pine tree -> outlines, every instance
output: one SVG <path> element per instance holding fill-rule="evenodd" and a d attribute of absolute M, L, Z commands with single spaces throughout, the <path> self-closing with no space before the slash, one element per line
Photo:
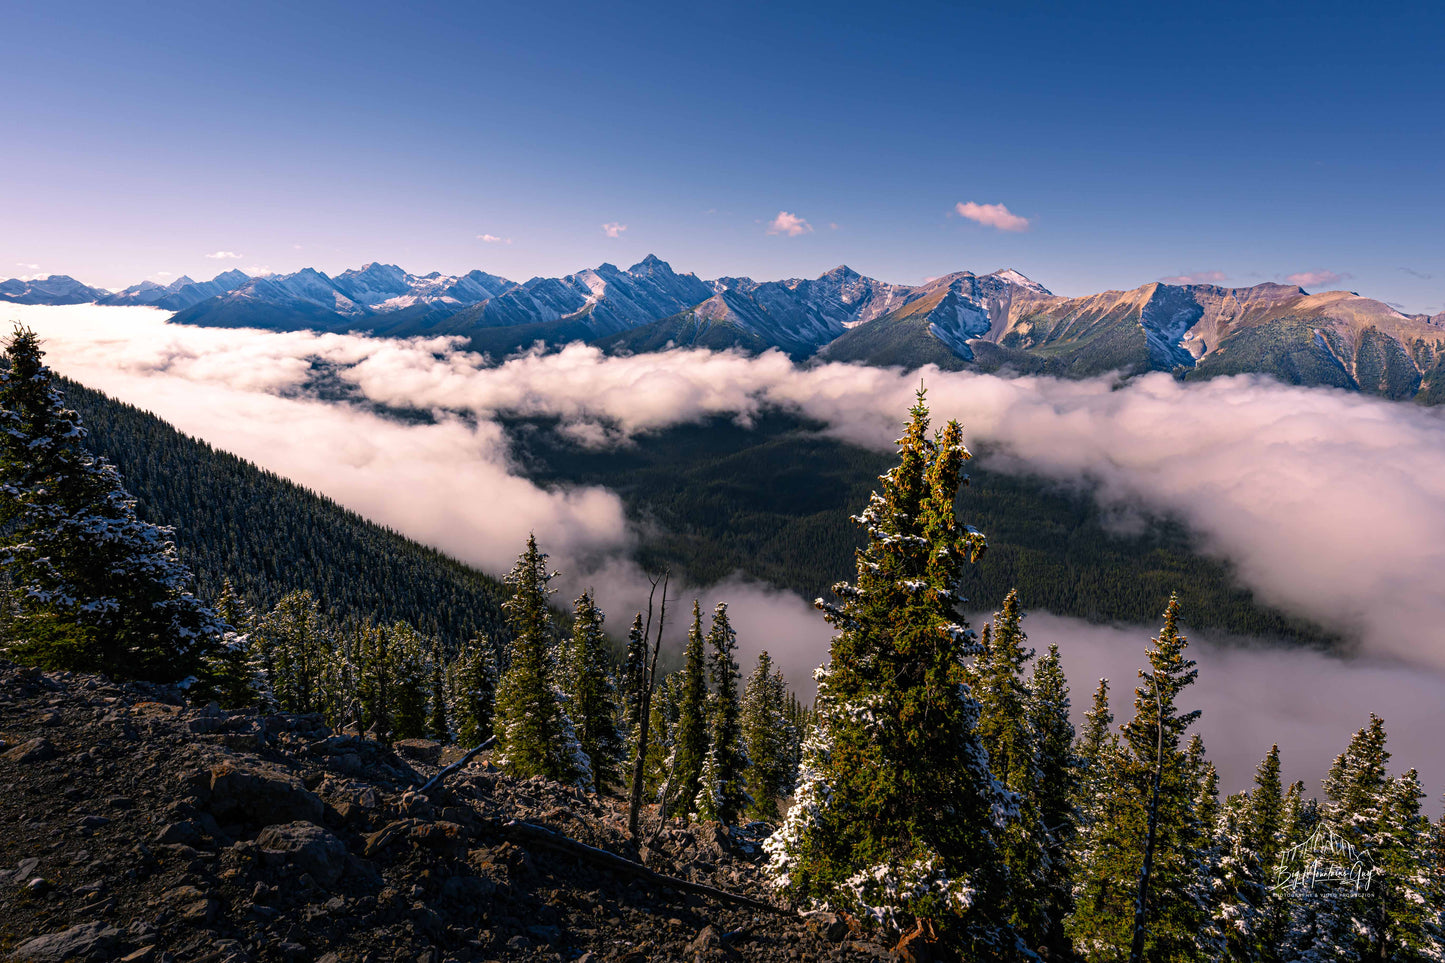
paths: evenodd
<path fill-rule="evenodd" d="M 1016 592 L 1010 592 L 991 624 L 984 627 L 983 649 L 973 666 L 974 688 L 979 707 L 977 734 L 988 754 L 993 776 L 1018 798 L 1018 815 L 999 835 L 1000 854 L 1009 874 L 1010 922 L 1027 945 L 1035 947 L 1045 944 L 1051 921 L 1044 915 L 1046 905 L 1043 877 L 1048 841 L 1037 806 L 1041 775 L 1038 768 L 1038 756 L 1028 716 L 1029 694 L 1023 677 L 1024 666 L 1035 656 L 1022 627 L 1023 615 Z"/>
<path fill-rule="evenodd" d="M 1177 700 L 1196 677 L 1195 663 L 1184 655 L 1187 641 L 1178 631 L 1179 601 L 1171 597 L 1162 628 L 1148 654 L 1150 670 L 1140 672 L 1141 685 L 1135 689 L 1135 717 L 1121 728 L 1123 738 L 1116 751 L 1088 745 L 1097 738 L 1095 719 L 1086 726 L 1081 756 L 1097 750 L 1104 769 L 1090 780 L 1093 793 L 1081 838 L 1084 850 L 1076 882 L 1075 912 L 1066 925 L 1078 951 L 1094 961 L 1127 960 L 1133 940 L 1136 905 L 1148 841 L 1149 810 L 1158 778 L 1155 838 L 1144 910 L 1144 960 L 1182 961 L 1200 958 L 1205 911 L 1198 901 L 1197 885 L 1205 837 L 1196 815 L 1202 763 L 1192 762 L 1181 743 L 1184 732 L 1199 718 L 1199 711 L 1179 712 Z"/>
<path fill-rule="evenodd" d="M 673 739 L 669 796 L 681 802 L 686 816 L 688 808 L 696 798 L 707 753 L 708 739 L 706 704 L 707 694 L 705 643 L 699 604 L 695 599 L 692 624 L 684 652 L 684 663 L 675 738 Z"/>
<path fill-rule="evenodd" d="M 1219 959 L 1247 963 L 1263 960 L 1267 947 L 1266 932 L 1271 897 L 1267 877 L 1268 869 L 1254 845 L 1253 804 L 1251 794 L 1237 793 L 1228 797 L 1219 808 L 1205 876 L 1211 913 L 1208 929 Z"/>
<path fill-rule="evenodd" d="M 224 626 L 219 646 L 204 659 L 200 685 L 192 691 L 193 698 L 215 698 L 223 707 L 238 708 L 253 705 L 257 699 L 259 684 L 258 676 L 259 666 L 253 663 L 249 635 L 252 629 L 253 615 L 248 605 L 236 593 L 230 580 L 226 579 L 214 606 L 217 617 Z"/>
<path fill-rule="evenodd" d="M 756 667 L 748 678 L 743 697 L 741 724 L 744 744 L 749 761 L 747 772 L 747 787 L 750 799 L 747 811 L 754 818 L 771 822 L 778 818 L 778 800 L 788 789 L 792 765 L 790 758 L 794 740 L 793 725 L 787 714 L 786 687 L 781 674 L 775 671 L 769 653 L 765 650 L 760 653 Z"/>
<path fill-rule="evenodd" d="M 1431 883 L 1428 865 L 1429 823 L 1419 810 L 1423 794 L 1414 769 L 1394 779 L 1389 776 L 1385 726 L 1381 718 L 1371 715 L 1370 723 L 1355 734 L 1345 752 L 1338 756 L 1322 785 L 1329 803 L 1322 808 L 1320 829 L 1329 836 L 1323 844 L 1307 839 L 1306 846 L 1328 845 L 1332 853 L 1344 852 L 1344 861 L 1374 870 L 1363 886 L 1352 880 L 1338 885 L 1314 885 L 1296 907 L 1295 948 L 1302 960 L 1345 959 L 1407 961 L 1441 959 L 1442 949 L 1432 910 L 1427 904 Z"/>
<path fill-rule="evenodd" d="M 559 782 L 591 786 L 591 773 L 557 685 L 554 630 L 548 608 L 549 582 L 556 574 L 547 572 L 546 555 L 540 552 L 534 536 L 529 536 L 528 546 L 504 581 L 514 590 L 505 608 L 513 636 L 507 668 L 498 685 L 494 723 L 498 739 L 496 760 L 512 775 L 523 777 L 541 775 Z"/>
<path fill-rule="evenodd" d="M 428 675 L 426 667 L 427 640 L 407 623 L 397 622 L 385 630 L 390 636 L 388 651 L 393 661 L 392 671 L 393 685 L 390 710 L 394 737 L 398 739 L 416 739 L 426 736 L 428 689 Z"/>
<path fill-rule="evenodd" d="M 1290 810 L 1298 804 L 1298 793 L 1288 806 L 1281 779 L 1280 753 L 1277 745 L 1273 745 L 1256 770 L 1253 789 L 1248 794 L 1247 809 L 1243 817 L 1244 848 L 1257 862 L 1262 890 L 1257 911 L 1253 956 L 1245 959 L 1256 959 L 1264 963 L 1275 963 L 1284 959 L 1284 947 L 1289 925 L 1289 902 L 1284 894 L 1275 892 L 1277 866 L 1281 853 L 1289 843 L 1292 828 Z"/>
<path fill-rule="evenodd" d="M 666 677 L 658 687 L 651 700 L 648 740 L 644 762 L 644 796 L 650 799 L 659 799 L 665 786 L 672 764 L 677 731 L 682 678 L 681 673 L 674 673 Z"/>
<path fill-rule="evenodd" d="M 736 635 L 728 619 L 726 603 L 717 603 L 708 636 L 711 691 L 707 701 L 709 744 L 694 808 L 702 820 L 714 820 L 726 825 L 734 824 L 748 801 L 744 780 L 748 759 L 742 744 L 741 707 L 738 685 L 740 672 L 733 654 L 737 648 Z"/>
<path fill-rule="evenodd" d="M 465 644 L 449 668 L 448 679 L 452 717 L 456 726 L 458 743 L 466 749 L 479 745 L 492 734 L 492 723 L 497 681 L 495 651 L 490 639 L 474 634 Z"/>
<path fill-rule="evenodd" d="M 640 723 L 648 670 L 647 658 L 648 648 L 642 613 L 638 612 L 629 631 L 625 658 L 619 686 L 620 724 L 626 739 L 626 758 L 635 758 L 637 743 L 640 738 Z"/>
<path fill-rule="evenodd" d="M 857 519 L 867 530 L 867 542 L 857 553 L 857 584 L 837 584 L 838 605 L 819 603 L 836 629 L 828 662 L 818 670 L 817 725 L 805 744 L 797 794 L 786 819 L 767 844 L 774 884 L 797 898 L 824 902 L 895 933 L 909 930 L 909 943 L 940 942 L 965 958 L 1006 959 L 1020 951 L 1000 905 L 1002 880 L 994 835 L 1015 811 L 1014 798 L 995 780 L 977 733 L 978 705 L 966 686 L 965 659 L 978 653 L 977 636 L 962 623 L 955 591 L 963 566 L 983 551 L 983 535 L 956 520 L 955 502 L 967 453 L 956 421 L 930 440 L 926 407 L 921 390 L 899 448 L 899 464 L 880 479 L 883 487 Z"/>
<path fill-rule="evenodd" d="M 299 713 L 323 712 L 326 707 L 326 681 L 335 644 L 335 634 L 326 621 L 314 596 L 306 589 L 284 595 L 276 606 L 257 621 L 252 638 L 264 680 L 264 696 L 281 711 Z"/>
<path fill-rule="evenodd" d="M 623 744 L 614 717 L 616 695 L 609 673 L 610 663 L 603 626 L 604 617 L 590 590 L 575 600 L 573 632 L 565 675 L 569 709 L 583 753 L 588 757 L 596 795 L 605 795 L 619 783 Z"/>
<path fill-rule="evenodd" d="M 76 413 L 66 407 L 34 333 L 17 325 L 3 352 L 6 366 L 0 369 L 0 531 L 5 531 L 0 567 L 8 576 L 19 617 L 11 629 L 18 636 L 0 654 L 47 667 L 102 672 L 120 677 L 170 681 L 201 675 L 218 652 L 226 624 L 189 591 L 193 576 L 178 558 L 170 530 L 142 521 L 114 466 L 83 448 L 86 431 Z"/>
<path fill-rule="evenodd" d="M 434 741 L 447 742 L 451 740 L 451 733 L 448 712 L 448 699 L 445 672 L 446 668 L 440 640 L 433 639 L 429 664 L 430 680 L 430 712 L 427 725 L 428 734 Z"/>
<path fill-rule="evenodd" d="M 356 667 L 357 723 L 363 731 L 372 733 L 385 741 L 394 737 L 395 670 L 396 661 L 391 651 L 393 637 L 385 628 L 368 624 L 357 627 L 353 635 L 352 654 Z"/>
<path fill-rule="evenodd" d="M 1051 644 L 1046 655 L 1036 661 L 1028 691 L 1028 720 L 1036 753 L 1038 777 L 1034 792 L 1035 806 L 1044 835 L 1044 860 L 1040 867 L 1038 892 L 1043 917 L 1047 922 L 1042 942 L 1051 957 L 1065 959 L 1073 952 L 1063 924 L 1072 910 L 1072 864 L 1070 856 L 1077 833 L 1078 816 L 1075 800 L 1079 782 L 1078 761 L 1074 751 L 1075 730 L 1070 719 L 1070 697 L 1057 646 Z"/>

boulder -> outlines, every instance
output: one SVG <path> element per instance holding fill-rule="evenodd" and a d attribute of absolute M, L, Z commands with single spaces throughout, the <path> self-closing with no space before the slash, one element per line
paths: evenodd
<path fill-rule="evenodd" d="M 119 932 L 115 927 L 98 921 L 76 925 L 64 930 L 44 934 L 22 943 L 12 951 L 9 959 L 34 963 L 61 963 L 75 961 L 113 959 Z"/>
<path fill-rule="evenodd" d="M 328 830 L 311 822 L 296 821 L 289 823 L 269 826 L 261 832 L 256 841 L 261 852 L 269 857 L 283 861 L 299 873 L 309 873 L 320 885 L 329 887 L 338 881 L 346 867 L 348 854 L 345 844 Z"/>
<path fill-rule="evenodd" d="M 24 764 L 52 760 L 56 755 L 55 747 L 44 737 L 38 737 L 17 745 L 4 753 L 4 758 L 11 762 Z"/>
<path fill-rule="evenodd" d="M 243 770 L 227 762 L 211 770 L 209 805 L 211 813 L 223 823 L 237 822 L 258 826 L 300 821 L 319 822 L 324 815 L 324 805 L 321 799 L 307 789 L 300 779 L 280 771 L 260 768 Z"/>

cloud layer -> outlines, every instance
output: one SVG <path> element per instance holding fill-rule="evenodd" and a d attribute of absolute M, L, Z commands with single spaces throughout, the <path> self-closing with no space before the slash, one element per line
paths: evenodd
<path fill-rule="evenodd" d="M 973 202 L 960 202 L 955 205 L 955 211 L 960 216 L 985 226 L 1006 232 L 1026 232 L 1030 227 L 1029 219 L 1013 214 L 1004 204 L 981 204 Z"/>
<path fill-rule="evenodd" d="M 155 412 L 185 430 L 338 499 L 344 505 L 496 573 L 505 570 L 532 529 L 566 573 L 565 592 L 595 585 L 616 629 L 646 600 L 641 574 L 620 559 L 633 542 L 619 498 L 600 488 L 543 490 L 521 477 L 508 460 L 506 440 L 492 418 L 501 413 L 556 416 L 569 435 L 595 445 L 618 444 L 639 433 L 722 414 L 746 423 L 769 406 L 806 414 L 842 440 L 889 450 L 921 374 L 834 364 L 801 370 L 782 356 L 680 351 L 613 359 L 580 344 L 549 355 L 526 354 L 491 368 L 448 338 L 396 341 L 345 335 L 190 328 L 165 324 L 166 313 L 147 308 L 5 306 L 40 333 L 56 370 Z M 1084 486 L 1111 512 L 1177 516 L 1263 600 L 1353 634 L 1366 661 L 1342 662 L 1303 652 L 1245 655 L 1221 648 L 1201 680 L 1219 679 L 1211 747 L 1251 767 L 1267 747 L 1242 727 L 1257 722 L 1269 739 L 1288 730 L 1301 746 L 1311 725 L 1328 731 L 1305 755 L 1313 762 L 1334 754 L 1371 707 L 1387 716 L 1405 759 L 1425 767 L 1399 723 L 1424 725 L 1418 700 L 1435 699 L 1445 663 L 1445 416 L 1440 412 L 1332 390 L 1294 388 L 1253 376 L 1185 384 L 1160 373 L 1117 384 L 923 370 L 935 419 L 960 418 L 970 443 L 990 446 L 992 466 Z M 669 621 L 680 634 L 692 594 L 732 601 L 746 660 L 767 646 L 797 683 L 826 653 L 828 629 L 802 600 L 741 579 L 707 589 L 681 587 Z M 1100 653 L 1074 673 L 1076 702 L 1087 701 L 1090 675 L 1108 674 L 1126 691 L 1153 626 L 1110 631 L 1038 614 L 1030 622 L 1036 644 L 1068 639 L 1065 660 Z M 434 425 L 400 424 L 359 405 L 324 404 L 299 395 L 321 361 L 368 403 L 436 412 Z"/>

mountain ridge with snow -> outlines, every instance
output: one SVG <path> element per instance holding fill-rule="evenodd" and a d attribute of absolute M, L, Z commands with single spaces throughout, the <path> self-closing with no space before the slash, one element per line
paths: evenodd
<path fill-rule="evenodd" d="M 33 304 L 149 305 L 173 311 L 174 324 L 354 332 L 384 337 L 449 336 L 466 338 L 473 349 L 499 358 L 537 344 L 552 347 L 575 341 L 591 342 L 612 353 L 636 353 L 687 345 L 750 352 L 779 349 L 796 359 L 917 367 L 1004 369 L 1079 378 L 1109 372 L 1172 371 L 1186 377 L 1262 372 L 1292 383 L 1325 385 L 1433 403 L 1445 403 L 1445 316 L 1406 315 L 1386 304 L 1345 290 L 1311 294 L 1299 286 L 1267 283 L 1244 288 L 1159 282 L 1079 297 L 1060 297 L 1012 267 L 981 275 L 961 270 L 913 286 L 882 281 L 840 265 L 816 277 L 758 281 L 748 277 L 697 278 L 651 254 L 625 270 L 607 262 L 557 278 L 535 277 L 521 283 L 476 269 L 463 275 L 412 274 L 395 265 L 374 262 L 330 276 L 313 268 L 255 278 L 233 269 L 202 283 L 185 276 L 167 284 L 145 281 L 113 294 L 64 276 L 0 281 L 0 301 Z"/>

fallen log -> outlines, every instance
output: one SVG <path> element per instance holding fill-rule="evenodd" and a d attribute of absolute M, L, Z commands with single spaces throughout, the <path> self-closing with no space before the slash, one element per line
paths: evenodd
<path fill-rule="evenodd" d="M 798 915 L 793 910 L 740 894 L 656 872 L 641 864 L 563 835 L 541 826 L 516 820 L 511 820 L 502 825 L 503 832 L 514 839 L 543 845 L 583 859 L 605 868 L 629 874 L 660 885 L 784 916 Z"/>
<path fill-rule="evenodd" d="M 469 751 L 458 761 L 444 768 L 417 789 L 416 792 L 425 794 L 442 783 L 449 776 L 467 765 L 475 756 L 488 749 L 496 742 L 496 736 L 494 735 Z"/>

